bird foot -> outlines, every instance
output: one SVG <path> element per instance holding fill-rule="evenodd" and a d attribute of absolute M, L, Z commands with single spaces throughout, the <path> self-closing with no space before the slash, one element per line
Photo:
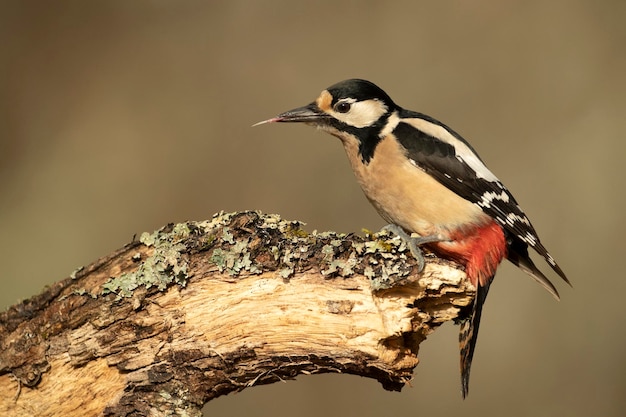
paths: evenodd
<path fill-rule="evenodd" d="M 381 229 L 390 232 L 400 237 L 407 245 L 411 253 L 416 260 L 418 265 L 418 272 L 422 272 L 425 265 L 425 259 L 422 251 L 419 246 L 428 243 L 446 241 L 437 235 L 423 236 L 412 236 L 407 233 L 399 226 L 395 224 L 388 224 Z"/>

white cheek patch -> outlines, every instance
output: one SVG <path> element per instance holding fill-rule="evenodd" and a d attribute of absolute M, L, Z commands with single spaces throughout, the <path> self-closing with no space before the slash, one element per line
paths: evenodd
<path fill-rule="evenodd" d="M 388 110 L 387 106 L 377 99 L 372 99 L 361 101 L 357 101 L 353 99 L 346 99 L 341 101 L 343 102 L 352 104 L 350 110 L 346 113 L 341 113 L 331 110 L 329 112 L 333 117 L 351 126 L 358 128 L 369 127 L 379 120 Z"/>

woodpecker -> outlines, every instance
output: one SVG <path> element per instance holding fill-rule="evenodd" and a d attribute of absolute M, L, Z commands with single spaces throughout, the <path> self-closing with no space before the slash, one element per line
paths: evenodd
<path fill-rule="evenodd" d="M 535 229 L 510 192 L 487 167 L 470 144 L 450 127 L 427 115 L 400 107 L 380 88 L 371 82 L 360 79 L 350 79 L 335 84 L 323 91 L 315 101 L 256 124 L 283 122 L 300 122 L 314 126 L 340 139 L 359 184 L 367 198 L 384 220 L 389 222 L 388 229 L 406 240 L 421 270 L 425 262 L 419 246 L 424 246 L 439 255 L 456 261 L 465 267 L 466 275 L 476 289 L 474 301 L 461 319 L 459 336 L 460 350 L 461 386 L 463 398 L 468 395 L 470 370 L 477 339 L 483 305 L 499 264 L 505 258 L 531 276 L 558 300 L 559 295 L 554 285 L 535 265 L 529 255 L 528 246 L 537 252 L 566 283 L 571 284 L 563 271 L 541 242 Z"/>

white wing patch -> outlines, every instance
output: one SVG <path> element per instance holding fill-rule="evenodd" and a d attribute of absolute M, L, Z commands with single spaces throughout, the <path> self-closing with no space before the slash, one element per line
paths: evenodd
<path fill-rule="evenodd" d="M 413 118 L 407 120 L 414 126 L 425 133 L 453 146 L 455 150 L 456 156 L 459 160 L 472 168 L 475 172 L 477 177 L 494 182 L 499 182 L 498 178 L 491 172 L 470 148 L 464 143 L 456 138 L 443 127 L 420 118 Z"/>

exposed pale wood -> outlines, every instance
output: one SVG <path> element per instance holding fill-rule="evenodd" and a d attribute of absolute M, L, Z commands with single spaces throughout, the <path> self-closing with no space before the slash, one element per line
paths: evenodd
<path fill-rule="evenodd" d="M 24 416 L 93 415 L 161 415 L 176 414 L 199 415 L 204 403 L 220 395 L 305 374 L 330 372 L 355 374 L 378 379 L 386 389 L 399 390 L 412 376 L 420 342 L 440 324 L 456 318 L 460 307 L 468 304 L 474 294 L 463 273 L 453 264 L 429 256 L 423 274 L 416 274 L 414 261 L 404 253 L 404 245 L 388 236 L 362 237 L 329 233 L 309 235 L 297 223 L 254 212 L 220 214 L 211 221 L 172 225 L 132 243 L 76 273 L 75 277 L 53 284 L 41 294 L 10 308 L 0 315 L 0 415 Z"/>

